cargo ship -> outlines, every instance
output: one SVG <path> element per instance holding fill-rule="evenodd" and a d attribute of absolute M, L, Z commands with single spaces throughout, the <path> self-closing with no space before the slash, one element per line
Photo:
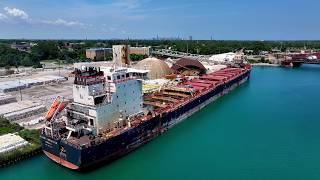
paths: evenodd
<path fill-rule="evenodd" d="M 142 81 L 139 73 L 134 72 L 127 68 L 105 67 L 83 67 L 74 71 L 73 100 L 68 101 L 60 97 L 56 98 L 45 117 L 45 126 L 41 131 L 40 137 L 44 153 L 52 160 L 61 165 L 70 169 L 77 170 L 81 170 L 93 167 L 97 164 L 103 164 L 114 160 L 125 155 L 150 141 L 168 130 L 175 125 L 184 120 L 210 103 L 244 83 L 249 79 L 252 66 L 245 64 L 234 66 L 229 66 L 218 71 L 195 77 L 186 77 L 180 76 L 173 80 L 175 83 L 164 85 L 154 92 L 143 94 L 142 87 Z"/>

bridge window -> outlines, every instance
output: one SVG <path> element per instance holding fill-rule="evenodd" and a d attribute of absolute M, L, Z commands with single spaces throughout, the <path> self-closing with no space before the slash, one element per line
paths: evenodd
<path fill-rule="evenodd" d="M 90 119 L 89 121 L 89 125 L 92 126 L 94 126 L 94 122 L 93 119 Z"/>

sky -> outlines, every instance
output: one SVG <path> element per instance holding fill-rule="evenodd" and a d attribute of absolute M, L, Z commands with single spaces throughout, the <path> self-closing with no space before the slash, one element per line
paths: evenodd
<path fill-rule="evenodd" d="M 195 39 L 205 39 L 234 40 L 320 40 L 320 0 L 314 0 L 237 0 L 0 0 L 0 39 L 90 39 L 108 39 L 119 38 L 142 39 L 150 39 L 158 36 L 167 38 L 174 37 L 187 38 L 191 35 Z"/>

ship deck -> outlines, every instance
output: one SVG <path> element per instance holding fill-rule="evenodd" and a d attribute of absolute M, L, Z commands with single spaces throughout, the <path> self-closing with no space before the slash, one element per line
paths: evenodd
<path fill-rule="evenodd" d="M 162 88 L 160 92 L 157 92 L 150 95 L 144 96 L 144 106 L 151 106 L 154 110 L 152 115 L 148 115 L 141 117 L 134 118 L 131 122 L 131 129 L 137 126 L 143 122 L 148 120 L 155 116 L 163 113 L 172 111 L 186 104 L 190 101 L 203 95 L 215 89 L 217 86 L 225 84 L 233 80 L 247 72 L 251 70 L 251 66 L 246 66 L 243 68 L 228 68 L 224 69 L 195 78 L 189 81 L 182 82 L 175 87 L 166 87 Z M 122 133 L 123 132 L 128 130 L 127 126 L 126 128 L 115 129 L 115 130 L 108 133 L 107 137 L 112 137 Z"/>

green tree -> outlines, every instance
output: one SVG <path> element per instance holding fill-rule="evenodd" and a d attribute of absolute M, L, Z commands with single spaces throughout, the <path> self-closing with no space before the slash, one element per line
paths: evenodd
<path fill-rule="evenodd" d="M 40 60 L 55 59 L 57 59 L 59 55 L 59 50 L 57 45 L 55 41 L 39 41 L 37 45 L 32 48 L 32 52 L 35 56 L 39 57 Z"/>
<path fill-rule="evenodd" d="M 32 66 L 33 64 L 32 60 L 27 54 L 21 61 L 21 65 L 24 66 Z"/>
<path fill-rule="evenodd" d="M 130 57 L 131 61 L 139 61 L 146 58 L 147 56 L 146 55 L 136 54 L 130 54 Z"/>

